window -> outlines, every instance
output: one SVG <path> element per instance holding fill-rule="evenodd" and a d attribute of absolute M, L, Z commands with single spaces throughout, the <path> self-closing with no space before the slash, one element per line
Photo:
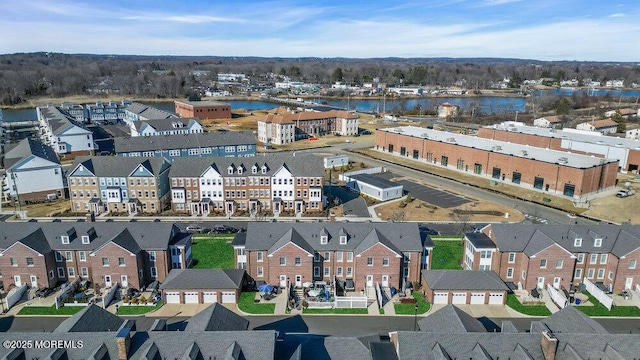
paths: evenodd
<path fill-rule="evenodd" d="M 491 258 L 491 251 L 487 250 L 482 250 L 480 253 L 481 258 Z"/>
<path fill-rule="evenodd" d="M 608 280 L 613 280 L 613 278 L 614 276 L 612 271 L 609 271 L 608 274 Z"/>
<path fill-rule="evenodd" d="M 316 267 L 318 266 L 314 267 L 314 277 L 319 277 L 320 275 L 320 267 Z"/>
<path fill-rule="evenodd" d="M 279 261 L 280 266 L 286 266 L 286 257 L 281 257 L 280 256 Z"/>
<path fill-rule="evenodd" d="M 34 266 L 34 261 L 32 257 L 30 257 L 26 258 L 26 260 L 27 266 L 32 267 Z"/>
<path fill-rule="evenodd" d="M 595 272 L 593 268 L 592 268 L 588 269 L 588 271 L 587 278 L 589 279 L 593 279 L 594 275 Z"/>
<path fill-rule="evenodd" d="M 103 257 L 102 260 L 102 265 L 106 267 L 110 266 L 109 265 L 109 259 L 105 257 Z"/>
<path fill-rule="evenodd" d="M 578 253 L 577 256 L 577 261 L 580 265 L 581 264 L 584 262 L 584 255 L 586 254 L 582 253 Z"/>
<path fill-rule="evenodd" d="M 86 277 L 88 276 L 88 268 L 86 267 L 82 267 L 81 270 L 81 276 Z"/>
<path fill-rule="evenodd" d="M 151 267 L 150 270 L 150 276 L 153 278 L 157 277 L 157 268 L 155 267 Z"/>
<path fill-rule="evenodd" d="M 337 267 L 336 270 L 336 276 L 338 277 L 342 277 L 343 275 L 343 267 Z"/>
<path fill-rule="evenodd" d="M 120 258 L 119 256 L 118 261 L 120 267 L 124 267 L 125 265 L 125 258 L 121 257 Z"/>
<path fill-rule="evenodd" d="M 328 236 L 324 235 L 323 234 L 320 238 L 320 242 L 322 245 L 327 244 L 328 240 Z"/>
<path fill-rule="evenodd" d="M 149 251 L 149 261 L 156 261 L 156 252 L 154 251 Z"/>
<path fill-rule="evenodd" d="M 383 257 L 382 264 L 384 266 L 389 266 L 389 259 L 390 258 L 386 257 L 384 259 Z"/>
<path fill-rule="evenodd" d="M 601 247 L 602 243 L 602 239 L 600 238 L 596 238 L 594 241 L 594 247 Z"/>
<path fill-rule="evenodd" d="M 56 262 L 62 262 L 62 257 L 61 253 L 56 251 L 55 254 L 55 258 Z"/>
<path fill-rule="evenodd" d="M 404 278 L 408 278 L 410 273 L 410 269 L 408 267 L 404 267 L 403 270 L 403 276 Z"/>
<path fill-rule="evenodd" d="M 258 277 L 262 277 L 264 276 L 263 267 L 257 267 L 257 275 Z"/>
<path fill-rule="evenodd" d="M 351 267 L 347 267 L 346 270 L 346 276 L 348 277 L 352 277 L 353 275 L 353 268 Z"/>
<path fill-rule="evenodd" d="M 63 267 L 58 267 L 57 269 L 58 277 L 60 278 L 65 277 L 65 271 Z"/>
<path fill-rule="evenodd" d="M 67 262 L 73 262 L 73 258 L 72 253 L 71 251 L 66 251 L 65 253 L 65 257 Z"/>
<path fill-rule="evenodd" d="M 591 264 L 595 264 L 597 261 L 597 254 L 592 254 L 590 255 L 590 259 L 589 263 Z"/>
<path fill-rule="evenodd" d="M 598 277 L 598 279 L 602 279 L 604 278 L 605 270 L 606 269 L 598 269 L 597 279 Z"/>
<path fill-rule="evenodd" d="M 634 260 L 630 260 L 628 268 L 631 269 L 635 269 L 636 267 L 636 262 L 638 261 Z"/>
<path fill-rule="evenodd" d="M 11 266 L 15 267 L 18 266 L 18 262 L 16 258 L 10 258 L 10 260 Z"/>
<path fill-rule="evenodd" d="M 522 279 L 526 279 L 526 271 L 522 271 L 521 277 Z"/>
<path fill-rule="evenodd" d="M 320 262 L 320 254 L 317 252 L 315 252 L 314 255 L 314 262 Z"/>
<path fill-rule="evenodd" d="M 256 254 L 257 260 L 259 262 L 263 262 L 263 253 L 262 251 L 258 251 Z"/>
<path fill-rule="evenodd" d="M 331 253 L 330 252 L 326 252 L 325 250 L 324 255 L 324 261 L 330 261 L 331 255 L 330 257 Z"/>
<path fill-rule="evenodd" d="M 582 242 L 582 238 L 576 238 L 574 241 L 574 246 L 577 247 L 581 247 Z"/>
<path fill-rule="evenodd" d="M 347 252 L 346 255 L 346 261 L 348 262 L 352 262 L 353 260 L 353 253 L 351 252 Z"/>
<path fill-rule="evenodd" d="M 50 270 L 48 274 L 49 274 L 49 279 L 53 279 L 54 277 L 54 271 L 52 270 Z"/>
<path fill-rule="evenodd" d="M 540 268 L 546 268 L 547 264 L 547 260 L 546 259 L 542 259 L 541 261 L 540 259 Z"/>
<path fill-rule="evenodd" d="M 556 269 L 562 269 L 563 267 L 563 260 L 561 259 L 556 261 Z"/>
<path fill-rule="evenodd" d="M 600 264 L 606 264 L 607 262 L 607 260 L 608 254 L 604 253 L 600 255 Z"/>
<path fill-rule="evenodd" d="M 301 258 L 299 257 L 295 257 L 294 262 L 295 266 L 301 266 Z"/>
<path fill-rule="evenodd" d="M 343 260 L 343 252 L 336 252 L 336 262 L 342 262 Z"/>
<path fill-rule="evenodd" d="M 513 278 L 513 270 L 515 269 L 511 268 L 507 268 L 506 277 L 509 278 Z"/>
<path fill-rule="evenodd" d="M 441 159 L 441 165 L 443 166 L 447 166 L 448 164 L 448 157 L 446 156 L 442 156 Z"/>
<path fill-rule="evenodd" d="M 372 257 L 368 257 L 367 260 L 367 266 L 373 266 L 374 264 L 374 259 Z"/>
<path fill-rule="evenodd" d="M 520 184 L 521 180 L 521 173 L 517 172 L 513 172 L 512 175 L 512 183 L 519 184 Z"/>
<path fill-rule="evenodd" d="M 90 243 L 90 239 L 88 235 L 83 235 L 82 238 L 82 244 L 88 244 Z"/>
<path fill-rule="evenodd" d="M 180 150 L 169 150 L 169 156 L 174 157 L 179 157 L 180 155 Z"/>
<path fill-rule="evenodd" d="M 75 277 L 75 269 L 72 267 L 68 267 L 67 272 L 69 277 Z"/>
<path fill-rule="evenodd" d="M 575 275 L 575 279 L 576 279 L 580 280 L 582 276 L 582 269 L 578 268 L 577 270 L 576 268 Z"/>
<path fill-rule="evenodd" d="M 85 251 L 79 251 L 78 253 L 79 261 L 84 261 L 82 262 L 86 261 L 86 255 Z"/>
<path fill-rule="evenodd" d="M 330 275 L 330 267 L 324 267 L 324 277 L 329 277 Z"/>
<path fill-rule="evenodd" d="M 342 235 L 341 237 L 340 235 L 340 244 L 343 245 L 347 244 L 347 236 Z"/>
<path fill-rule="evenodd" d="M 69 236 L 64 235 L 62 236 L 61 237 L 62 244 L 69 244 Z"/>
<path fill-rule="evenodd" d="M 508 263 L 514 263 L 515 261 L 516 254 L 514 252 L 510 252 L 512 253 L 509 253 L 508 258 Z"/>

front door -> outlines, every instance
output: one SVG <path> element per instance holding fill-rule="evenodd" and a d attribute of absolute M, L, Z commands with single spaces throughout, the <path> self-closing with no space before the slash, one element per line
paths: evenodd
<path fill-rule="evenodd" d="M 632 289 L 633 279 L 633 277 L 629 277 L 625 279 L 625 289 Z"/>
<path fill-rule="evenodd" d="M 287 284 L 287 276 L 285 275 L 280 275 L 279 280 L 280 278 L 280 287 L 282 288 L 286 288 Z"/>
<path fill-rule="evenodd" d="M 366 286 L 368 287 L 372 287 L 373 285 L 373 275 L 367 275 L 366 278 Z"/>
<path fill-rule="evenodd" d="M 33 275 L 30 276 L 31 287 L 37 289 L 38 287 L 37 276 Z"/>
<path fill-rule="evenodd" d="M 226 204 L 226 210 L 227 214 L 233 214 L 234 210 L 233 202 L 229 201 Z"/>
<path fill-rule="evenodd" d="M 295 278 L 295 286 L 298 287 L 302 287 L 302 276 L 300 275 L 296 275 Z"/>
<path fill-rule="evenodd" d="M 553 286 L 556 289 L 560 289 L 560 284 L 561 278 L 559 277 L 554 277 Z"/>
<path fill-rule="evenodd" d="M 298 213 L 302 212 L 302 203 L 300 202 L 296 202 L 295 205 L 296 208 L 295 209 L 296 213 Z"/>
<path fill-rule="evenodd" d="M 388 275 L 382 275 L 382 286 L 384 287 L 388 287 L 389 285 L 389 281 L 388 283 L 389 277 Z"/>
<path fill-rule="evenodd" d="M 137 213 L 137 205 L 134 203 L 130 203 L 129 206 L 129 212 L 130 214 L 134 214 Z"/>
<path fill-rule="evenodd" d="M 112 286 L 111 277 L 110 275 L 105 275 L 104 278 L 105 282 L 105 286 L 107 287 L 111 287 Z"/>
<path fill-rule="evenodd" d="M 537 282 L 537 288 L 542 289 L 544 288 L 544 284 L 545 278 L 543 277 L 538 277 Z"/>
<path fill-rule="evenodd" d="M 13 280 L 16 287 L 18 287 L 22 286 L 20 275 L 14 275 Z"/>
<path fill-rule="evenodd" d="M 121 275 L 121 286 L 123 287 L 127 287 L 128 285 L 128 280 L 127 275 Z"/>

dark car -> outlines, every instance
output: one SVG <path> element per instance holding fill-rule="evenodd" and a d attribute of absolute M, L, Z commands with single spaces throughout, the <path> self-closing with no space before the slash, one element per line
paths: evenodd
<path fill-rule="evenodd" d="M 234 233 L 238 232 L 238 230 L 234 228 L 224 225 L 216 225 L 213 229 L 212 231 L 215 233 L 220 234 L 225 234 Z"/>
<path fill-rule="evenodd" d="M 195 225 L 191 225 L 186 227 L 186 232 L 194 234 L 206 234 L 212 231 L 211 230 L 206 228 L 205 228 Z"/>
<path fill-rule="evenodd" d="M 36 296 L 40 298 L 44 298 L 50 295 L 53 291 L 53 289 L 48 288 L 45 288 L 41 289 L 36 292 Z"/>
<path fill-rule="evenodd" d="M 424 233 L 428 235 L 434 235 L 432 236 L 440 235 L 440 232 L 436 230 L 430 228 L 426 226 L 419 226 L 419 229 L 421 233 Z"/>

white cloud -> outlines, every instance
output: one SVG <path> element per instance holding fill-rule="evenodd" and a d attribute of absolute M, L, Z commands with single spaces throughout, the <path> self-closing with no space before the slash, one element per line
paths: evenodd
<path fill-rule="evenodd" d="M 497 6 L 506 4 L 510 3 L 519 2 L 522 0 L 485 0 L 482 4 L 482 5 L 487 6 Z"/>
<path fill-rule="evenodd" d="M 626 16 L 625 15 L 624 13 L 615 13 L 608 16 L 611 18 L 622 17 Z"/>

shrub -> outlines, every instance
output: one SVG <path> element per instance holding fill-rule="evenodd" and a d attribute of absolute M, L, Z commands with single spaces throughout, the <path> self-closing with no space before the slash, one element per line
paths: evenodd
<path fill-rule="evenodd" d="M 137 304 L 139 301 L 139 299 L 138 298 L 135 298 L 131 299 L 131 301 L 133 304 Z"/>
<path fill-rule="evenodd" d="M 148 301 L 146 297 L 142 296 L 141 296 L 139 300 L 140 302 L 140 303 L 144 304 L 148 302 L 146 301 Z"/>
<path fill-rule="evenodd" d="M 309 305 L 307 301 L 305 299 L 302 303 L 303 308 L 306 309 L 307 309 Z"/>
<path fill-rule="evenodd" d="M 360 165 L 361 168 L 365 168 L 366 166 L 364 162 L 361 162 Z"/>
<path fill-rule="evenodd" d="M 403 202 L 399 202 L 398 204 L 399 208 L 403 208 L 407 206 L 407 203 Z"/>

